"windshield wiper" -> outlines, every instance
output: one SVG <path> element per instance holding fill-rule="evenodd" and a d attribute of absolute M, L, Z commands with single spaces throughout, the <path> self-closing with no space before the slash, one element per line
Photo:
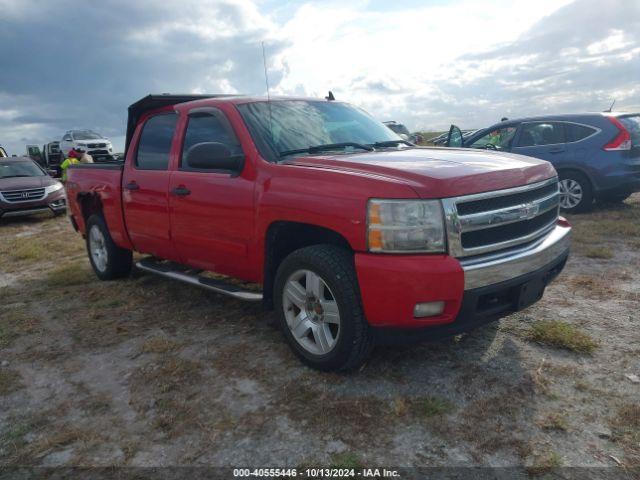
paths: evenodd
<path fill-rule="evenodd" d="M 4 176 L 0 177 L 1 178 L 9 178 L 26 177 L 30 177 L 30 175 L 7 175 L 9 176 Z"/>
<path fill-rule="evenodd" d="M 343 142 L 341 143 L 337 143 L 311 146 L 307 148 L 298 149 L 290 150 L 279 152 L 279 156 L 282 157 L 294 154 L 303 153 L 315 153 L 323 151 L 333 150 L 348 147 L 358 148 L 363 150 L 370 151 L 374 151 L 373 146 L 367 145 L 362 144 L 354 142 Z"/>
<path fill-rule="evenodd" d="M 414 146 L 416 145 L 406 140 L 400 139 L 396 140 L 392 140 L 376 142 L 370 145 L 377 148 L 380 148 L 397 146 L 402 143 L 409 146 Z"/>

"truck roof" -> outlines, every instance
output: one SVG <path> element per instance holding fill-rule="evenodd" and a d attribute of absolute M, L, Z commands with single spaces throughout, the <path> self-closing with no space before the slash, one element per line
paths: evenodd
<path fill-rule="evenodd" d="M 164 107 L 183 103 L 200 101 L 204 104 L 206 100 L 217 99 L 223 99 L 231 103 L 238 104 L 263 101 L 302 100 L 327 101 L 319 98 L 277 96 L 268 98 L 260 96 L 247 96 L 235 94 L 176 94 L 165 93 L 161 94 L 151 94 L 146 96 L 129 106 L 128 111 L 128 119 L 125 146 L 125 152 L 126 152 L 140 117 L 147 112 Z"/>
<path fill-rule="evenodd" d="M 144 97 L 128 107 L 128 119 L 125 146 L 125 151 L 127 150 L 132 137 L 133 133 L 140 118 L 143 114 L 149 111 L 166 106 L 198 100 L 234 96 L 223 94 L 172 94 L 167 93 L 163 94 L 151 94 Z"/>

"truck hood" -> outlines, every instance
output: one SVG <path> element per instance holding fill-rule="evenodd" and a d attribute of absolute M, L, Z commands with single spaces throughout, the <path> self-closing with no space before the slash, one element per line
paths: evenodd
<path fill-rule="evenodd" d="M 530 157 L 507 153 L 473 149 L 435 148 L 410 148 L 402 150 L 391 150 L 349 154 L 308 156 L 294 158 L 284 163 L 291 165 L 315 168 L 322 168 L 379 178 L 383 177 L 391 181 L 405 183 L 415 190 L 421 198 L 444 198 L 515 187 L 548 179 L 557 174 L 549 162 Z"/>
<path fill-rule="evenodd" d="M 24 177 L 4 178 L 0 178 L 0 191 L 7 191 L 29 189 L 45 187 L 57 183 L 57 181 L 48 176 L 35 176 L 33 177 Z"/>

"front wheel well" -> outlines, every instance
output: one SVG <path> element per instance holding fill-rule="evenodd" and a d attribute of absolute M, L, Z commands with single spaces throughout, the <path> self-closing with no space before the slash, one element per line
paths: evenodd
<path fill-rule="evenodd" d="M 288 221 L 279 221 L 270 225 L 267 231 L 265 243 L 265 260 L 263 286 L 263 303 L 268 309 L 273 309 L 273 289 L 275 276 L 281 262 L 291 253 L 301 248 L 316 245 L 324 244 L 334 245 L 353 253 L 352 248 L 344 236 L 333 230 L 315 225 Z"/>
<path fill-rule="evenodd" d="M 579 174 L 583 176 L 588 180 L 591 187 L 592 188 L 594 188 L 594 184 L 593 181 L 588 173 L 578 168 L 570 167 L 566 167 L 568 168 L 561 168 L 557 169 L 558 179 L 561 180 L 563 176 L 572 172 L 578 173 Z"/>

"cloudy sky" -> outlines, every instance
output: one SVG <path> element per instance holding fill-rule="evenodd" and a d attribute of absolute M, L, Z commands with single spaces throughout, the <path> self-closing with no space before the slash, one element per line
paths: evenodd
<path fill-rule="evenodd" d="M 0 142 L 12 153 L 23 153 L 25 144 L 59 140 L 65 130 L 81 127 L 96 129 L 122 146 L 128 105 L 148 93 L 186 92 L 266 94 L 261 45 L 265 43 L 271 94 L 323 96 L 331 89 L 338 98 L 361 106 L 382 120 L 394 119 L 406 123 L 411 130 L 438 130 L 454 122 L 465 128 L 486 126 L 502 118 L 550 112 L 605 110 L 614 98 L 621 109 L 640 109 L 640 0 L 497 0 L 484 2 L 468 0 L 374 0 L 298 2 L 279 0 L 46 0 L 0 0 Z"/>

